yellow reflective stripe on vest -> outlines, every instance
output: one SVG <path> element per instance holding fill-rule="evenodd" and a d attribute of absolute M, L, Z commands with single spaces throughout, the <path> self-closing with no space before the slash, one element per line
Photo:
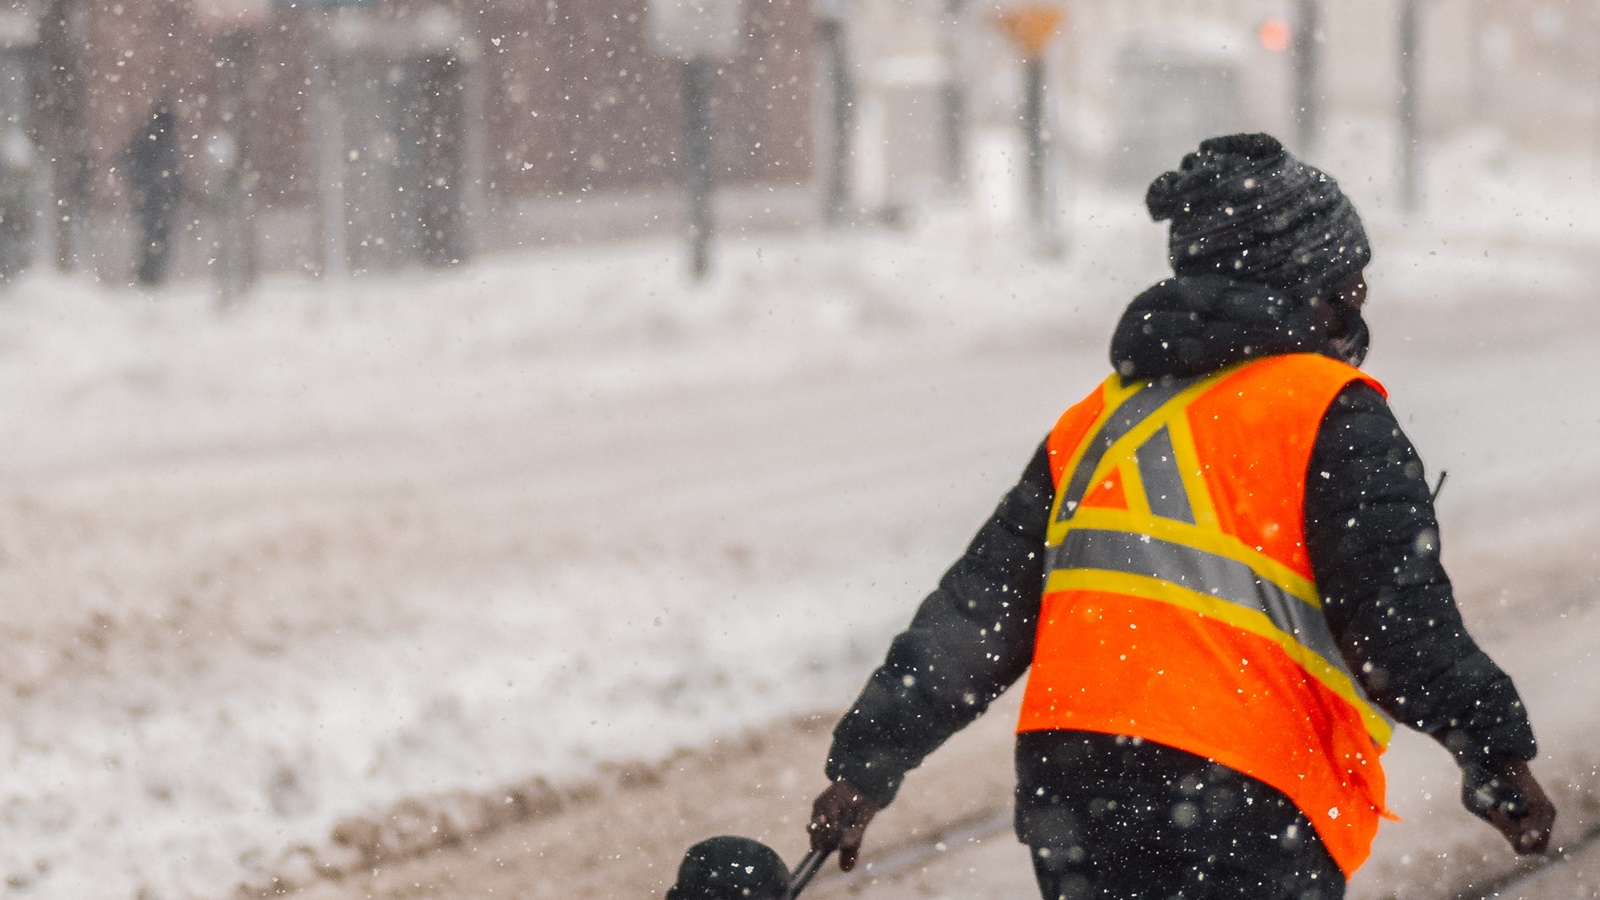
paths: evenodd
<path fill-rule="evenodd" d="M 1120 378 L 1113 376 L 1102 388 L 1106 395 L 1106 408 L 1091 429 L 1089 439 L 1083 442 L 1077 458 L 1069 461 L 1066 470 L 1072 474 L 1065 480 L 1066 490 L 1058 493 L 1052 522 L 1059 523 L 1070 518 L 1100 472 L 1101 464 L 1113 447 L 1134 437 L 1141 442 L 1149 436 L 1141 427 L 1152 420 L 1154 414 L 1176 399 L 1184 397 L 1195 383 L 1191 381 L 1177 381 L 1130 388 L 1119 387 Z"/>
<path fill-rule="evenodd" d="M 1368 703 L 1344 663 L 1319 607 L 1263 578 L 1245 562 L 1141 534 L 1078 527 L 1071 530 L 1062 544 L 1047 549 L 1047 594 L 1071 589 L 1108 591 L 1172 603 L 1222 621 L 1273 641 L 1312 676 L 1356 707 L 1375 742 L 1385 747 L 1392 733 L 1392 723 Z"/>

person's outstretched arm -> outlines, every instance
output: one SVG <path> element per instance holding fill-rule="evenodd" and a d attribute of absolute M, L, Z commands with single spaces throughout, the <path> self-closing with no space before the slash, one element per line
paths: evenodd
<path fill-rule="evenodd" d="M 840 866 L 847 871 L 853 868 L 866 825 L 877 811 L 892 802 L 905 775 L 948 738 L 975 719 L 1030 667 L 1044 574 L 1044 544 L 1054 490 L 1045 445 L 1041 445 L 1019 480 L 918 610 L 908 628 L 893 640 L 884 663 L 873 672 L 855 703 L 837 725 L 825 772 L 834 783 L 816 801 L 809 829 L 814 850 L 840 850 Z"/>
<path fill-rule="evenodd" d="M 1510 677 L 1470 637 L 1461 618 L 1439 553 L 1439 530 L 1428 485 L 1415 450 L 1381 395 L 1366 384 L 1348 386 L 1325 416 L 1311 456 L 1305 502 L 1307 548 L 1330 628 L 1368 697 L 1394 719 L 1433 737 L 1449 750 L 1463 770 L 1463 801 L 1467 808 L 1499 829 L 1519 854 L 1544 852 L 1556 811 L 1527 767 L 1538 751 L 1525 708 Z"/>

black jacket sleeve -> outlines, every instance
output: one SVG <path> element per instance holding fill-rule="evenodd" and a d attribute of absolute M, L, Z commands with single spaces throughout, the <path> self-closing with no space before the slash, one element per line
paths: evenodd
<path fill-rule="evenodd" d="M 1325 416 L 1315 442 L 1308 471 L 1305 507 L 1307 549 L 1331 630 L 1367 695 L 1394 719 L 1436 738 L 1464 765 L 1533 758 L 1537 751 L 1529 719 L 1511 679 L 1478 647 L 1465 629 L 1440 557 L 1439 532 L 1429 489 L 1417 454 L 1381 395 L 1366 384 L 1354 384 L 1344 390 Z"/>
<path fill-rule="evenodd" d="M 918 610 L 908 628 L 894 639 L 883 664 L 873 672 L 854 705 L 837 725 L 826 768 L 829 778 L 847 780 L 880 807 L 892 801 L 906 773 L 957 731 L 972 722 L 1031 665 L 1044 573 L 1043 553 L 1053 489 L 1046 448 L 1042 443 L 1019 480 Z"/>

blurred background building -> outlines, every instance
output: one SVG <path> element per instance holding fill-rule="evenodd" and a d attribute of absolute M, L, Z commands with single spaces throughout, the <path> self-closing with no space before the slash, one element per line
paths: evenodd
<path fill-rule="evenodd" d="M 1020 4 L 1050 8 L 1062 17 L 1043 54 L 1052 178 L 1138 186 L 1208 133 L 1268 129 L 1314 159 L 1359 148 L 1391 169 L 1398 142 L 1427 142 L 1479 128 L 1514 146 L 1600 154 L 1600 3 L 1536 0 L 1078 0 L 462 0 L 27 0 L 0 12 L 0 276 L 41 264 L 127 282 L 138 238 L 126 154 L 155 111 L 167 104 L 176 121 L 179 193 L 170 272 L 232 279 L 240 291 L 258 271 L 308 271 L 332 276 L 409 265 L 455 265 L 477 255 L 553 243 L 676 232 L 683 227 L 686 137 L 682 63 L 661 48 L 650 23 L 662 5 L 734 5 L 741 26 L 737 45 L 710 62 L 711 163 L 720 228 L 731 230 L 897 220 L 923 204 L 967 201 L 974 182 L 994 181 L 993 158 L 1014 160 L 1024 71 L 995 18 Z M 1407 58 L 1416 64 L 1410 107 L 1402 89 Z M 1414 131 L 1390 126 L 1410 108 Z"/>

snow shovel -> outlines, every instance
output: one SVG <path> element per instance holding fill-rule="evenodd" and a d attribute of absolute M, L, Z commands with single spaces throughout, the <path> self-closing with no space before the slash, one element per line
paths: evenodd
<path fill-rule="evenodd" d="M 786 900 L 795 900 L 820 869 L 831 851 L 817 850 L 811 850 L 801 861 L 796 868 L 791 878 L 791 883 Z"/>
<path fill-rule="evenodd" d="M 679 867 L 677 881 L 667 892 L 665 900 L 794 900 L 817 873 L 828 855 L 822 851 L 810 851 L 791 875 L 778 853 L 753 839 L 734 836 L 719 836 L 702 841 L 689 849 Z"/>

